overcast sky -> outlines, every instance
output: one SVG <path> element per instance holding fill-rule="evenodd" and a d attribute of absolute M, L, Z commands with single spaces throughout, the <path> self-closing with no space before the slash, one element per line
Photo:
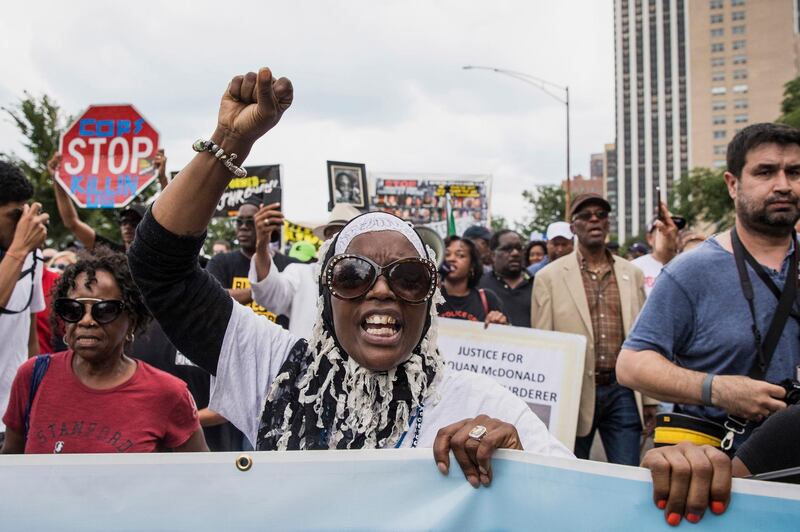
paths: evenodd
<path fill-rule="evenodd" d="M 0 105 L 13 104 L 24 91 L 51 96 L 71 115 L 94 103 L 133 103 L 160 132 L 171 170 L 180 169 L 192 155 L 191 142 L 213 132 L 219 99 L 231 76 L 266 65 L 293 81 L 296 100 L 279 125 L 256 144 L 247 163 L 284 165 L 284 209 L 289 220 L 323 220 L 327 214 L 326 160 L 364 162 L 368 171 L 492 174 L 493 180 L 492 213 L 516 220 L 526 216 L 521 192 L 538 184 L 557 184 L 565 175 L 565 107 L 531 85 L 491 72 L 462 70 L 462 65 L 485 65 L 521 71 L 571 87 L 572 173 L 588 173 L 589 155 L 614 139 L 613 4 L 611 0 L 438 1 L 238 2 L 175 1 L 162 3 L 141 0 L 134 2 L 8 2 L 0 19 Z M 25 154 L 17 132 L 4 117 L 0 123 L 0 149 Z"/>

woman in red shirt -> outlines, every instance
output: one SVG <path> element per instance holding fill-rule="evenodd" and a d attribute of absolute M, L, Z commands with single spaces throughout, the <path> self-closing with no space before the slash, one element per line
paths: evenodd
<path fill-rule="evenodd" d="M 166 449 L 178 451 L 208 451 L 194 402 L 185 384 L 179 379 L 125 355 L 124 349 L 133 340 L 135 332 L 143 329 L 150 317 L 139 292 L 131 279 L 125 255 L 99 248 L 66 270 L 53 289 L 53 311 L 66 325 L 65 341 L 69 350 L 49 356 L 44 374 L 31 403 L 30 394 L 37 362 L 32 358 L 20 367 L 13 383 L 8 408 L 3 418 L 7 426 L 3 453 L 84 453 L 151 452 Z M 38 365 L 40 375 L 45 364 L 43 359 Z"/>

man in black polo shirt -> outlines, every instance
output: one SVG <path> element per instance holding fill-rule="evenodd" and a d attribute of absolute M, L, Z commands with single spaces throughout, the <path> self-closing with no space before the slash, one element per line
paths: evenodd
<path fill-rule="evenodd" d="M 493 270 L 489 273 L 482 276 L 479 286 L 485 289 L 491 290 L 498 295 L 503 304 L 504 311 L 511 325 L 522 327 L 530 327 L 531 321 L 531 280 L 523 265 L 523 250 L 522 239 L 519 234 L 512 230 L 504 229 L 494 233 L 489 243 L 493 259 Z"/>

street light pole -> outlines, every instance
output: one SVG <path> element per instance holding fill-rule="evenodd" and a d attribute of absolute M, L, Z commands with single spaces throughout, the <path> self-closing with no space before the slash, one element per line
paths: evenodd
<path fill-rule="evenodd" d="M 569 222 L 569 214 L 571 203 L 571 180 L 570 157 L 570 122 L 569 99 L 569 87 L 558 85 L 532 75 L 512 70 L 483 66 L 466 65 L 461 68 L 465 70 L 488 70 L 496 73 L 505 75 L 534 86 L 538 88 L 559 102 L 565 105 L 566 115 L 566 175 L 565 208 L 565 219 Z M 548 88 L 556 89 L 560 91 L 564 91 L 565 95 L 563 99 L 549 90 Z"/>

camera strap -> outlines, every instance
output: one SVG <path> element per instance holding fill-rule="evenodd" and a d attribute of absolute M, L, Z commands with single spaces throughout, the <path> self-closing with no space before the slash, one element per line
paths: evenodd
<path fill-rule="evenodd" d="M 757 357 L 748 374 L 752 378 L 760 380 L 764 379 L 772 357 L 779 341 L 787 320 L 790 315 L 800 323 L 800 317 L 792 310 L 798 294 L 797 286 L 798 278 L 798 251 L 796 233 L 792 233 L 794 248 L 791 258 L 788 275 L 782 291 L 780 291 L 764 269 L 742 244 L 734 227 L 731 231 L 732 246 L 743 293 L 748 304 L 752 319 L 752 329 L 755 341 Z M 745 260 L 750 265 L 767 287 L 771 290 L 778 300 L 778 304 L 766 335 L 763 339 L 757 325 L 754 301 L 754 290 L 747 271 Z"/>
<path fill-rule="evenodd" d="M 32 258 L 32 264 L 29 268 L 22 271 L 19 275 L 18 280 L 22 280 L 28 275 L 30 275 L 31 283 L 29 296 L 27 302 L 23 308 L 19 310 L 10 310 L 0 305 L 0 315 L 9 314 L 9 315 L 18 314 L 26 311 L 30 307 L 34 293 L 35 287 L 35 282 L 36 266 L 37 260 L 44 262 L 42 258 L 38 256 L 36 250 L 34 250 Z"/>
<path fill-rule="evenodd" d="M 742 291 L 748 304 L 752 319 L 752 330 L 754 337 L 757 356 L 748 374 L 751 379 L 764 380 L 772 357 L 779 341 L 786 323 L 790 315 L 800 323 L 800 319 L 793 308 L 798 292 L 798 249 L 796 232 L 792 232 L 792 240 L 794 247 L 787 277 L 781 292 L 764 269 L 742 244 L 734 226 L 731 230 L 731 241 Z M 763 342 L 757 323 L 754 301 L 754 290 L 748 274 L 745 261 L 749 264 L 778 300 L 778 304 Z M 731 451 L 735 435 L 744 433 L 748 423 L 746 419 L 729 414 L 723 425 L 727 432 L 720 444 L 723 451 Z"/>

